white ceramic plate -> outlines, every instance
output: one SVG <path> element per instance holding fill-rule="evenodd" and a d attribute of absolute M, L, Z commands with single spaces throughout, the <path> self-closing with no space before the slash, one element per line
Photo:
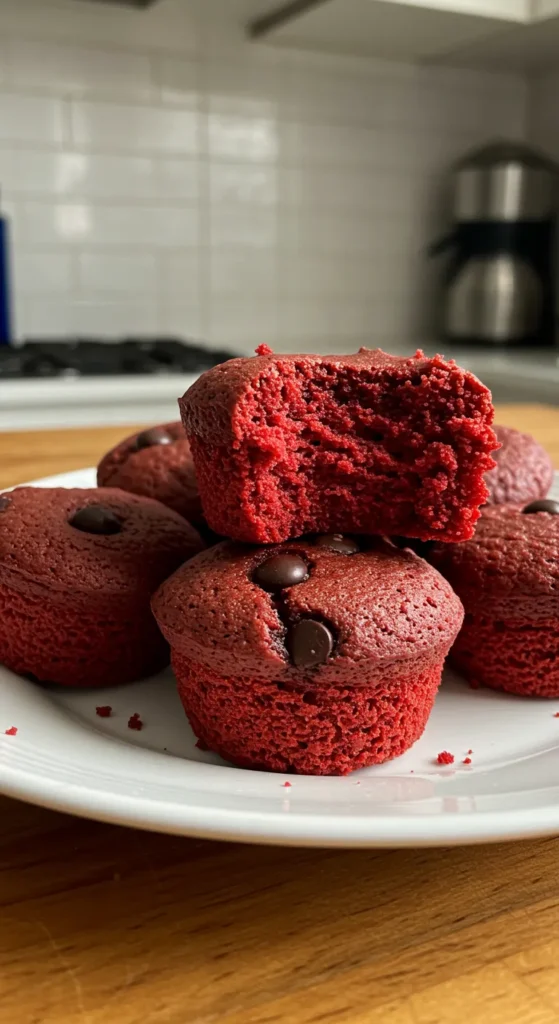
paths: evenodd
<path fill-rule="evenodd" d="M 0 667 L 0 791 L 23 800 L 88 817 L 165 832 L 266 843 L 350 847 L 446 845 L 559 833 L 559 717 L 559 701 L 525 700 L 482 690 L 474 691 L 448 671 L 424 736 L 409 752 L 395 761 L 342 778 L 285 776 L 233 768 L 215 755 L 198 750 L 176 694 L 171 671 L 148 681 L 113 689 L 80 691 L 40 688 Z M 36 481 L 41 486 L 90 486 L 95 483 L 92 469 Z M 443 768 L 436 763 L 437 754 L 444 750 L 454 753 L 455 764 Z M 128 718 L 138 711 L 145 725 L 140 733 L 127 728 Z M 95 715 L 98 704 L 111 704 L 114 715 L 105 719 Z M 18 730 L 15 736 L 4 735 L 14 725 Z M 462 764 L 471 748 L 471 765 Z"/>

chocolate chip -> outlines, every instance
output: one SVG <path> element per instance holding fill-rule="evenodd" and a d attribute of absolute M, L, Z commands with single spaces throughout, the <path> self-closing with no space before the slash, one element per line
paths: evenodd
<path fill-rule="evenodd" d="M 303 558 L 295 554 L 281 553 L 272 556 L 260 564 L 254 574 L 254 581 L 265 590 L 269 592 L 275 592 L 302 582 L 307 579 L 309 574 L 307 564 Z"/>
<path fill-rule="evenodd" d="M 69 520 L 69 524 L 73 527 L 83 532 L 100 535 L 111 535 L 119 533 L 122 527 L 118 518 L 111 510 L 100 505 L 94 505 L 92 504 L 77 511 Z"/>
<path fill-rule="evenodd" d="M 360 550 L 359 546 L 355 540 L 342 534 L 327 534 L 316 537 L 316 545 L 334 552 L 342 554 L 349 555 L 356 553 Z"/>
<path fill-rule="evenodd" d="M 551 499 L 540 499 L 532 502 L 525 506 L 522 512 L 528 514 L 540 512 L 546 512 L 555 515 L 559 515 L 559 501 Z"/>
<path fill-rule="evenodd" d="M 287 641 L 288 647 L 293 663 L 298 667 L 311 667 L 325 663 L 333 650 L 333 637 L 329 629 L 322 622 L 311 619 L 302 619 L 289 629 Z"/>
<path fill-rule="evenodd" d="M 135 442 L 135 449 L 137 450 L 157 445 L 164 445 L 171 444 L 173 440 L 166 430 L 160 427 L 156 427 L 145 430 L 138 435 Z"/>
<path fill-rule="evenodd" d="M 10 496 L 6 495 L 0 495 L 0 513 L 6 510 L 10 504 L 11 500 Z"/>

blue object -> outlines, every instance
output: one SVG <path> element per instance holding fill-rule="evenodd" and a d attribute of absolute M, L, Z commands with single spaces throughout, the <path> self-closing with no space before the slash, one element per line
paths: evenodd
<path fill-rule="evenodd" d="M 7 219 L 0 214 L 0 344 L 8 344 L 12 341 L 11 322 L 10 293 L 9 256 L 9 227 Z"/>

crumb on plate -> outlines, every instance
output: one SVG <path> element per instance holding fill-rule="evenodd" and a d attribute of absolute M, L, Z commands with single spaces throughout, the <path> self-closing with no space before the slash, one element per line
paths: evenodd
<path fill-rule="evenodd" d="M 441 751 L 438 755 L 436 760 L 438 764 L 443 765 L 453 764 L 455 759 L 453 754 L 447 751 Z"/>

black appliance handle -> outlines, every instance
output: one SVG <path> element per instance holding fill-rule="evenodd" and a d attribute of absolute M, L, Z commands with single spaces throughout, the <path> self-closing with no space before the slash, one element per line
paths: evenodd
<path fill-rule="evenodd" d="M 465 222 L 457 224 L 453 231 L 429 246 L 427 252 L 430 257 L 438 256 L 452 249 L 468 256 L 489 255 L 499 252 L 518 252 L 540 250 L 547 251 L 552 242 L 553 232 L 553 221 L 549 219 L 544 221 L 533 221 L 513 222 L 499 221 Z"/>

